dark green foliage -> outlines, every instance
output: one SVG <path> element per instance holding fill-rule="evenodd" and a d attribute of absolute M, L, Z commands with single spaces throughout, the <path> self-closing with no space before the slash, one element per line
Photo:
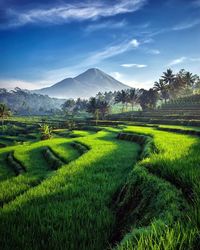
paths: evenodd
<path fill-rule="evenodd" d="M 89 101 L 87 107 L 87 111 L 92 114 L 96 121 L 96 124 L 99 119 L 104 119 L 106 114 L 110 113 L 109 112 L 110 107 L 108 103 L 109 102 L 104 101 L 100 99 L 94 98 L 96 97 L 91 97 Z"/>
<path fill-rule="evenodd" d="M 142 90 L 140 91 L 141 93 L 139 97 L 139 103 L 142 108 L 142 110 L 151 109 L 155 109 L 158 99 L 158 95 L 157 91 L 153 90 L 154 89 L 150 89 L 148 90 Z"/>

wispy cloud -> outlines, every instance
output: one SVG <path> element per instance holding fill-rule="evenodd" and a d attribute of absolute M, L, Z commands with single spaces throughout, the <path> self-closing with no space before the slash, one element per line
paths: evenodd
<path fill-rule="evenodd" d="M 173 27 L 172 30 L 176 31 L 188 29 L 196 26 L 200 24 L 200 19 L 194 19 L 196 20 L 192 20 L 178 24 Z"/>
<path fill-rule="evenodd" d="M 121 64 L 120 66 L 127 68 L 144 68 L 148 66 L 144 64 L 143 64 Z"/>
<path fill-rule="evenodd" d="M 161 54 L 160 50 L 156 49 L 147 48 L 143 48 L 144 52 L 148 54 L 154 55 L 158 55 Z"/>
<path fill-rule="evenodd" d="M 118 22 L 114 21 L 110 21 L 100 22 L 93 24 L 87 26 L 85 30 L 85 31 L 89 33 L 105 29 L 119 29 L 125 27 L 127 24 L 128 23 L 124 20 Z"/>
<path fill-rule="evenodd" d="M 155 55 L 159 55 L 161 53 L 160 50 L 156 49 L 150 49 L 149 48 L 148 53 Z"/>
<path fill-rule="evenodd" d="M 82 63 L 88 65 L 92 65 L 100 62 L 108 58 L 124 53 L 127 51 L 134 49 L 136 49 L 142 44 L 136 39 L 131 39 L 133 40 L 126 41 L 115 45 L 109 46 L 100 51 L 93 52 L 93 53 Z"/>
<path fill-rule="evenodd" d="M 54 7 L 44 9 L 44 8 L 33 9 L 25 11 L 21 11 L 14 9 L 9 9 L 5 12 L 9 18 L 10 22 L 7 26 L 21 26 L 25 25 L 29 23 L 43 23 L 56 24 L 65 23 L 73 21 L 95 20 L 102 17 L 109 17 L 114 16 L 119 14 L 130 13 L 134 12 L 138 10 L 143 7 L 147 0 L 122 0 L 117 2 L 114 4 L 109 4 L 107 0 L 107 2 L 102 2 L 98 1 L 77 3 L 69 4 L 64 4 Z"/>
<path fill-rule="evenodd" d="M 187 58 L 185 57 L 182 57 L 175 59 L 171 61 L 168 65 L 168 66 L 172 66 L 180 64 L 184 62 L 184 60 L 185 62 Z"/>
<path fill-rule="evenodd" d="M 168 66 L 172 66 L 188 62 L 192 63 L 196 62 L 200 62 L 200 57 L 187 57 L 183 56 L 183 57 L 178 58 L 171 61 L 168 65 Z"/>
<path fill-rule="evenodd" d="M 193 4 L 196 8 L 196 6 L 199 7 L 200 7 L 200 0 L 195 0 L 194 2 L 193 0 Z"/>
<path fill-rule="evenodd" d="M 138 48 L 142 43 L 139 41 L 135 39 L 131 39 L 120 43 L 118 43 L 114 45 L 110 45 L 100 50 L 94 51 L 88 55 L 87 59 L 83 60 L 79 63 L 75 65 L 71 65 L 70 67 L 65 67 L 57 69 L 52 70 L 44 73 L 43 78 L 44 79 L 48 81 L 50 83 L 57 82 L 67 77 L 75 76 L 82 71 L 87 69 L 90 67 L 96 67 L 98 64 L 107 59 L 121 54 L 131 50 L 138 49 Z M 116 79 L 117 77 L 119 78 L 120 76 L 115 74 Z"/>

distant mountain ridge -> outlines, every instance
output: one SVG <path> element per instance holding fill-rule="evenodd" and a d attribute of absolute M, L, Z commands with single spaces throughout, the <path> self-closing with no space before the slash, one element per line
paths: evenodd
<path fill-rule="evenodd" d="M 89 69 L 83 73 L 73 78 L 67 78 L 49 87 L 40 89 L 38 90 L 34 90 L 33 92 L 38 94 L 47 95 L 51 97 L 62 98 L 88 98 L 92 96 L 94 96 L 99 92 L 112 91 L 116 91 L 124 89 L 131 88 L 130 87 L 124 84 L 107 74 L 100 70 L 96 68 L 92 68 L 90 69 Z"/>

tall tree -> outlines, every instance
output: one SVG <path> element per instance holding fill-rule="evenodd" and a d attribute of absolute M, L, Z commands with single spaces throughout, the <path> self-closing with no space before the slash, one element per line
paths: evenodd
<path fill-rule="evenodd" d="M 165 103 L 166 103 L 166 102 L 169 97 L 169 91 L 167 83 L 162 79 L 159 79 L 159 81 L 156 81 L 154 84 L 154 85 L 153 89 L 160 93 L 161 94 L 161 98 L 164 99 Z"/>
<path fill-rule="evenodd" d="M 133 88 L 129 90 L 128 93 L 128 100 L 131 105 L 132 109 L 133 112 L 133 109 L 134 105 L 138 102 L 139 94 L 138 90 L 134 88 Z"/>
<path fill-rule="evenodd" d="M 156 90 L 155 92 L 155 90 L 151 88 L 152 89 L 147 90 L 141 89 L 140 92 L 141 93 L 139 99 L 139 103 L 143 111 L 144 110 L 149 109 L 153 109 L 157 106 L 156 105 L 158 98 L 158 94 Z"/>
<path fill-rule="evenodd" d="M 72 115 L 75 107 L 75 101 L 72 99 L 68 99 L 68 101 L 67 99 L 63 105 L 62 104 L 62 109 L 65 114 L 68 115 Z"/>
<path fill-rule="evenodd" d="M 109 103 L 105 101 L 99 101 L 98 104 L 99 111 L 101 115 L 101 119 L 104 119 L 106 114 L 108 114 L 110 109 Z"/>
<path fill-rule="evenodd" d="M 193 87 L 195 83 L 195 75 L 194 75 L 190 72 L 186 72 L 185 77 L 186 86 L 190 88 L 194 88 Z"/>
<path fill-rule="evenodd" d="M 87 111 L 92 114 L 93 114 L 94 117 L 96 121 L 96 125 L 99 119 L 99 116 L 101 116 L 101 119 L 104 119 L 106 114 L 108 113 L 110 108 L 109 103 L 105 101 L 99 100 L 97 98 L 94 97 L 90 98 L 87 108 Z"/>
<path fill-rule="evenodd" d="M 169 85 L 172 84 L 175 78 L 175 75 L 174 75 L 172 70 L 171 69 L 167 69 L 167 71 L 165 72 L 163 72 L 163 76 L 162 77 L 165 83 L 168 83 Z"/>
<path fill-rule="evenodd" d="M 125 106 L 128 102 L 128 94 L 127 90 L 120 90 L 122 91 L 118 91 L 115 97 L 115 103 L 122 103 L 122 114 L 124 111 Z"/>
<path fill-rule="evenodd" d="M 95 97 L 91 97 L 88 103 L 87 108 L 87 112 L 91 113 L 94 117 L 96 121 L 96 125 L 97 125 L 99 118 L 99 110 L 98 101 Z"/>

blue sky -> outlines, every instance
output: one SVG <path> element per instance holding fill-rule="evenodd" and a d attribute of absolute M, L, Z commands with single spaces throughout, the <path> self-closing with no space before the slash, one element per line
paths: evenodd
<path fill-rule="evenodd" d="M 64 0 L 0 0 L 0 87 L 12 88 L 17 86 L 29 89 L 33 89 L 51 85 L 67 77 L 73 77 L 92 67 L 96 67 L 113 76 L 117 79 L 131 86 L 149 88 L 168 67 L 172 68 L 175 72 L 183 68 L 200 75 L 200 0 L 168 0 L 164 1 L 152 0 L 95 0 L 70 1 Z"/>

